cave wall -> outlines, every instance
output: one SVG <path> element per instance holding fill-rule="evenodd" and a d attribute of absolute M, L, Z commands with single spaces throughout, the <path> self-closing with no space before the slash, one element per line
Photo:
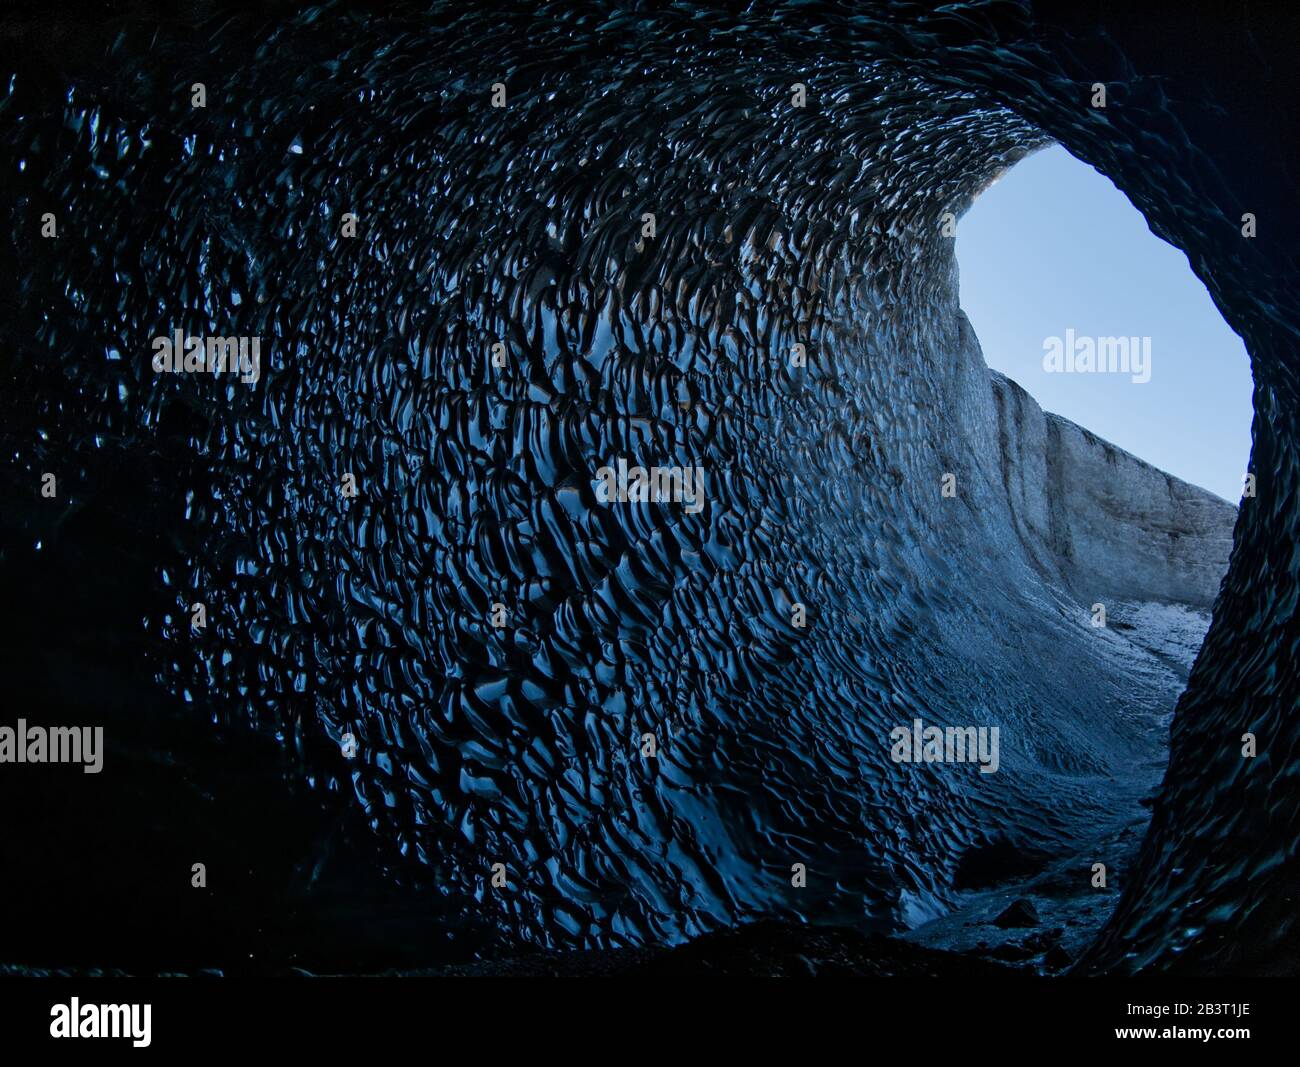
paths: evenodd
<path fill-rule="evenodd" d="M 1152 35 L 1129 15 L 992 3 L 955 8 L 755 5 L 739 16 L 681 8 L 596 22 L 567 4 L 473 13 L 270 6 L 253 15 L 206 4 L 172 14 L 139 5 L 95 36 L 21 8 L 4 33 L 24 58 L 7 102 L 6 280 L 8 488 L 24 500 L 52 449 L 71 449 L 74 491 L 101 501 L 106 470 L 170 472 L 114 481 L 123 550 L 147 543 L 155 578 L 139 652 L 204 715 L 284 739 L 305 779 L 354 794 L 376 832 L 527 936 L 545 943 L 683 935 L 760 912 L 910 923 L 943 906 L 950 862 L 975 827 L 1008 814 L 1028 834 L 1059 774 L 1100 777 L 1139 749 L 1122 731 L 1100 739 L 1085 714 L 1124 688 L 1038 599 L 1006 591 L 1042 582 L 1041 566 L 999 538 L 996 410 L 963 337 L 938 217 L 1047 136 L 1103 170 L 1188 259 L 1253 357 L 1257 496 L 1244 504 L 1214 623 L 1174 722 L 1170 766 L 1138 868 L 1085 970 L 1284 966 L 1294 947 L 1297 588 L 1294 163 L 1283 141 L 1287 35 L 1258 33 L 1252 4 Z M 1026 746 L 987 793 L 951 780 L 922 792 L 881 763 L 879 726 L 938 709 L 1004 723 L 1045 705 L 1050 768 Z M 219 319 L 276 337 L 276 370 L 256 397 L 153 381 L 131 360 L 157 328 Z M 592 510 L 580 480 L 595 457 L 617 451 L 706 461 L 720 493 L 699 525 Z M 175 652 L 181 607 L 193 588 L 229 601 L 206 646 Z M 510 902 L 483 895 L 484 860 L 505 851 L 523 860 L 525 893 Z M 75 242 L 56 251 L 24 240 L 41 211 L 73 205 Z M 382 205 L 382 224 L 351 248 L 334 239 L 337 214 L 359 200 Z M 57 520 L 24 511 L 12 519 L 15 571 Z M 781 884 L 795 851 L 832 877 L 796 903 Z M 947 470 L 969 489 L 960 519 L 936 509 L 931 490 Z M 640 251 L 631 221 L 656 204 L 674 205 L 656 243 Z M 498 596 L 528 621 L 502 640 L 481 622 Z M 333 491 L 345 469 L 382 489 L 345 511 Z M 624 754 L 647 728 L 674 742 L 658 766 Z M 193 115 L 183 88 L 197 78 L 225 88 L 204 116 Z M 783 622 L 797 596 L 819 607 L 808 643 Z M 782 103 L 796 80 L 815 89 L 805 123 L 792 125 Z M 814 353 L 807 375 L 770 376 L 796 339 Z M 509 72 L 510 110 L 482 112 L 493 70 Z M 505 335 L 518 369 L 493 376 L 484 352 Z M 340 764 L 335 747 L 344 729 L 364 739 L 361 766 Z M 1115 87 L 1104 114 L 1086 104 L 1094 81 Z M 1243 762 L 1238 738 L 1248 728 L 1261 739 L 1261 755 Z M 1086 815 L 1091 789 L 1050 793 Z M 1259 238 L 1240 237 L 1243 210 L 1262 219 Z"/>

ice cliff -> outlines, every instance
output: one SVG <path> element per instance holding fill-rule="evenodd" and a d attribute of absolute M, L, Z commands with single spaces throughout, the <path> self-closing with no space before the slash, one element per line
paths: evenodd
<path fill-rule="evenodd" d="M 1182 603 L 1209 612 L 1227 570 L 1237 509 L 1213 494 L 1160 471 L 1067 420 L 1041 410 L 1031 396 L 1004 375 L 991 372 L 997 416 L 1000 460 L 1014 527 L 1035 562 L 1086 600 L 1114 597 Z"/>

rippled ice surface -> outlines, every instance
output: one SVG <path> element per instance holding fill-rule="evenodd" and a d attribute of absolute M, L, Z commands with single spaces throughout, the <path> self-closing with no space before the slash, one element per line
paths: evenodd
<path fill-rule="evenodd" d="M 17 78 L 6 87 L 5 151 L 22 175 L 24 225 L 56 201 L 75 240 L 33 255 L 19 286 L 33 359 L 18 372 L 33 401 L 9 427 L 33 478 L 56 456 L 80 471 L 73 492 L 90 492 L 98 457 L 110 452 L 169 504 L 149 617 L 160 683 L 220 722 L 241 722 L 281 738 L 314 784 L 350 790 L 389 849 L 428 865 L 450 900 L 540 944 L 589 945 L 675 939 L 762 913 L 903 930 L 953 908 L 961 862 L 993 842 L 1091 862 L 1081 847 L 1132 815 L 1161 774 L 1156 725 L 1183 683 L 1119 635 L 1094 641 L 1085 604 L 1031 561 L 1011 519 L 987 369 L 961 314 L 943 217 L 1044 137 L 1015 116 L 869 56 L 797 59 L 759 33 L 745 47 L 695 38 L 687 21 L 644 31 L 626 16 L 620 49 L 585 52 L 562 25 L 471 33 L 454 15 L 386 26 L 327 7 L 254 40 L 214 24 L 207 108 L 194 110 L 167 57 L 123 50 L 121 88 L 111 103 Z M 205 375 L 154 375 L 150 341 L 174 332 L 262 337 L 262 379 L 252 387 Z M 1001 770 L 891 763 L 888 732 L 914 721 L 1001 728 Z M 597 470 L 618 463 L 703 468 L 706 505 L 601 503 Z M 208 628 L 189 638 L 189 604 L 206 604 Z M 472 70 L 446 42 L 475 40 Z M 794 82 L 808 84 L 808 106 L 792 106 Z"/>

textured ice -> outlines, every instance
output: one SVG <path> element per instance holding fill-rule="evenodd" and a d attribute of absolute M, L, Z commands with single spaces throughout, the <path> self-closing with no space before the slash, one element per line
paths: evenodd
<path fill-rule="evenodd" d="M 1172 159 L 1196 157 L 1170 116 L 1138 135 L 1064 99 L 1085 76 L 1021 37 L 1002 43 L 984 15 L 802 6 L 723 17 L 680 4 L 658 16 L 437 10 L 379 18 L 327 3 L 275 25 L 220 17 L 196 30 L 208 56 L 208 108 L 192 110 L 181 41 L 133 29 L 111 44 L 111 86 L 10 78 L 0 105 L 11 230 L 37 233 L 44 210 L 58 213 L 66 240 L 22 243 L 6 337 L 17 353 L 4 400 L 3 441 L 28 486 L 57 458 L 75 505 L 110 469 L 158 504 L 156 610 L 143 620 L 160 682 L 207 715 L 279 736 L 315 785 L 350 789 L 389 849 L 427 864 L 454 905 L 540 944 L 595 945 L 678 938 L 764 914 L 900 929 L 949 910 L 962 857 L 997 840 L 1090 864 L 1082 849 L 1159 781 L 1152 724 L 1173 705 L 1197 627 L 1177 612 L 1208 612 L 1227 556 L 1234 510 L 1052 417 L 988 371 L 957 302 L 952 244 L 941 224 L 997 173 L 1051 137 L 1122 170 L 1155 225 L 1204 232 L 1161 204 L 1197 201 L 1196 165 L 1161 168 L 1135 144 L 1164 135 Z M 1239 654 L 1295 613 L 1295 541 L 1269 535 L 1295 507 L 1275 494 L 1257 502 L 1223 622 L 1219 612 L 1174 731 L 1174 768 L 1148 852 L 1164 860 L 1119 924 L 1107 961 L 1143 965 L 1185 942 L 1175 910 L 1273 864 L 1262 841 L 1208 882 L 1183 880 L 1180 848 L 1242 831 L 1225 793 L 1269 788 L 1222 740 L 1249 722 L 1268 736 L 1281 704 L 1241 716 L 1245 697 L 1288 693 L 1295 661 Z M 150 372 L 149 339 L 176 329 L 263 338 L 258 386 Z M 891 764 L 887 731 L 912 722 L 1001 727 L 1001 770 Z M 702 466 L 708 506 L 598 504 L 596 469 L 621 457 L 643 466 Z M 1294 485 L 1294 452 L 1266 444 L 1260 457 L 1278 484 Z M 1261 418 L 1274 426 L 1291 400 L 1264 390 Z M 209 627 L 191 641 L 188 605 L 205 601 Z M 1090 626 L 1094 600 L 1132 630 Z M 1260 582 L 1277 591 L 1266 612 L 1248 607 Z M 357 237 L 340 236 L 345 212 L 358 214 Z M 347 733 L 360 743 L 355 762 L 338 752 Z M 791 886 L 792 864 L 807 865 L 807 888 Z"/>

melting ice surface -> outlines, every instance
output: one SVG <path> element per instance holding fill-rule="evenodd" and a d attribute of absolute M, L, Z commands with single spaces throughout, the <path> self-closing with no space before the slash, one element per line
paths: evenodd
<path fill-rule="evenodd" d="M 991 176 L 1045 139 L 1021 119 L 861 52 L 798 63 L 758 31 L 745 49 L 668 21 L 643 40 L 628 15 L 625 47 L 583 52 L 564 24 L 482 30 L 450 15 L 397 32 L 357 20 L 342 42 L 310 11 L 243 56 L 244 41 L 212 34 L 230 78 L 202 114 L 141 66 L 121 107 L 102 107 L 70 89 L 53 124 L 15 82 L 11 146 L 94 232 L 78 253 L 44 264 L 24 284 L 45 315 L 37 343 L 77 384 L 76 403 L 33 409 L 74 456 L 111 442 L 176 502 L 174 528 L 160 533 L 159 682 L 215 716 L 282 736 L 313 783 L 344 783 L 390 849 L 430 867 L 448 898 L 533 943 L 564 946 L 674 940 L 764 914 L 899 931 L 947 914 L 971 891 L 1016 871 L 1006 851 L 1078 872 L 1135 825 L 1161 771 L 1164 725 L 1227 558 L 1233 509 L 1052 417 L 988 368 L 958 307 L 951 245 L 941 226 Z M 262 377 L 254 390 L 210 376 L 151 373 L 148 339 L 173 332 L 262 338 Z M 891 762 L 888 732 L 912 723 L 1000 728 L 1000 770 Z M 597 500 L 597 470 L 620 461 L 645 469 L 703 469 L 706 506 Z M 208 605 L 204 640 L 180 642 L 194 600 Z M 447 39 L 477 41 L 470 73 Z M 1093 603 L 1109 604 L 1109 626 L 1092 626 Z M 794 107 L 793 83 L 810 86 L 809 106 Z M 124 358 L 88 359 L 91 344 Z"/>

